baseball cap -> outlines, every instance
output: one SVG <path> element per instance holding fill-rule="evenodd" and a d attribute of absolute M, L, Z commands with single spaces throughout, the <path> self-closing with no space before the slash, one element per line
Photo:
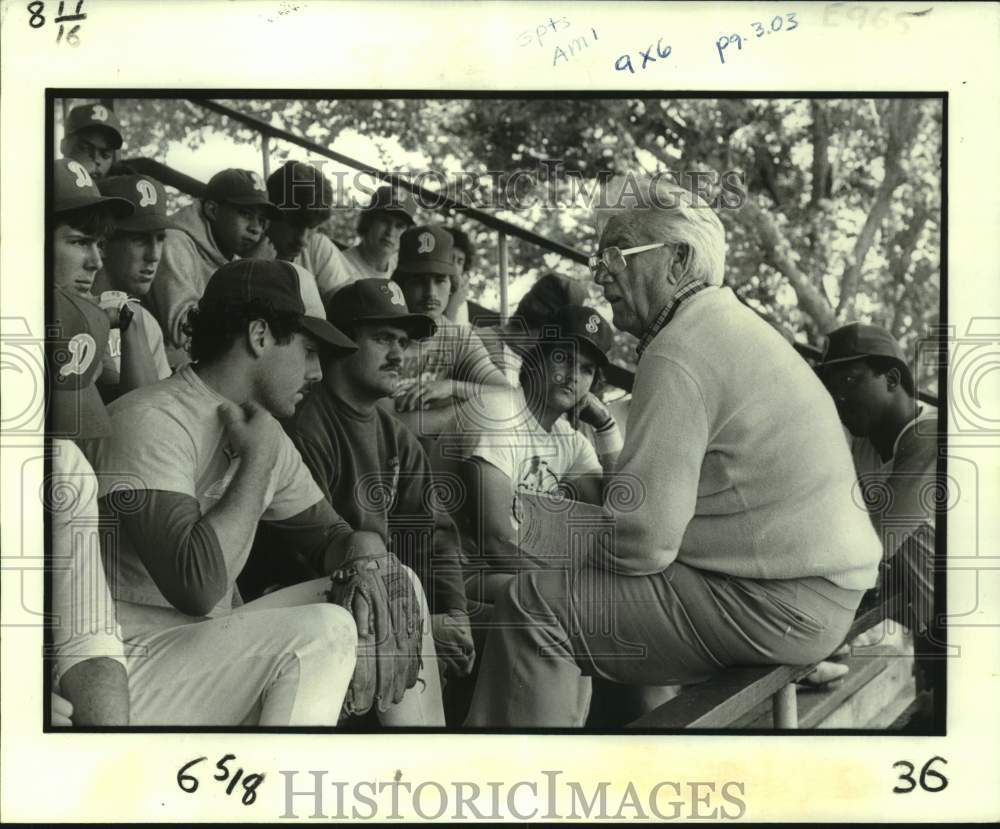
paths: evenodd
<path fill-rule="evenodd" d="M 341 349 L 356 350 L 357 345 L 327 320 L 317 293 L 313 295 L 303 289 L 303 283 L 297 269 L 293 264 L 281 260 L 241 259 L 222 265 L 209 279 L 199 304 L 203 307 L 215 303 L 229 302 L 248 303 L 254 300 L 264 301 L 277 311 L 289 312 L 302 315 L 302 328 L 323 342 Z"/>
<path fill-rule="evenodd" d="M 54 292 L 53 328 L 46 342 L 47 368 L 49 379 L 50 434 L 55 437 L 78 439 L 105 437 L 111 433 L 110 419 L 94 382 L 100 370 L 109 335 L 109 323 L 104 311 L 87 298 L 56 288 Z"/>
<path fill-rule="evenodd" d="M 71 109 L 66 119 L 64 132 L 67 137 L 87 128 L 99 128 L 106 132 L 110 140 L 110 149 L 120 149 L 123 144 L 121 125 L 113 110 L 102 104 L 98 103 L 78 106 Z"/>
<path fill-rule="evenodd" d="M 130 215 L 137 209 L 131 200 L 117 196 L 103 196 L 86 169 L 79 161 L 63 158 L 54 161 L 53 176 L 54 212 L 61 212 L 104 204 L 108 206 L 117 220 Z"/>
<path fill-rule="evenodd" d="M 330 183 L 316 167 L 297 161 L 288 161 L 267 178 L 267 191 L 269 200 L 283 211 L 293 211 L 306 210 L 329 213 L 332 208 L 333 195 Z"/>
<path fill-rule="evenodd" d="M 557 310 L 567 305 L 583 305 L 587 294 L 586 289 L 580 282 L 555 273 L 549 273 L 540 277 L 522 298 L 516 307 L 515 316 L 522 318 L 530 327 L 539 327 L 551 319 Z"/>
<path fill-rule="evenodd" d="M 277 207 L 269 200 L 268 192 L 264 182 L 260 175 L 253 171 L 230 168 L 221 171 L 212 176 L 206 187 L 203 199 L 243 206 L 258 206 L 263 207 L 268 218 L 280 218 L 281 214 Z"/>
<path fill-rule="evenodd" d="M 403 190 L 387 185 L 378 188 L 373 194 L 369 205 L 362 210 L 366 212 L 379 211 L 402 214 L 408 221 L 410 225 L 414 224 L 417 207 L 415 199 L 409 191 Z"/>
<path fill-rule="evenodd" d="M 407 331 L 412 340 L 427 339 L 438 330 L 435 322 L 429 315 L 409 313 L 401 288 L 395 282 L 377 277 L 358 280 L 341 288 L 330 297 L 327 303 L 327 316 L 332 323 L 340 328 L 349 328 L 358 323 L 371 322 L 389 322 Z"/>
<path fill-rule="evenodd" d="M 543 329 L 542 340 L 549 340 L 570 338 L 588 346 L 601 367 L 608 365 L 607 351 L 611 348 L 613 341 L 611 326 L 597 311 L 583 305 L 566 305 L 557 311 Z"/>
<path fill-rule="evenodd" d="M 861 359 L 870 356 L 890 357 L 906 365 L 905 355 L 895 338 L 885 329 L 879 326 L 855 322 L 836 329 L 828 335 L 820 367 Z"/>
<path fill-rule="evenodd" d="M 397 266 L 393 276 L 411 274 L 441 274 L 451 276 L 458 276 L 458 269 L 453 260 L 454 241 L 450 233 L 440 225 L 425 225 L 409 228 L 401 235 Z"/>
<path fill-rule="evenodd" d="M 113 196 L 131 201 L 136 208 L 129 217 L 117 221 L 116 228 L 120 230 L 139 232 L 153 231 L 178 228 L 167 215 L 166 191 L 163 185 L 155 179 L 145 176 L 132 174 L 115 176 L 101 180 L 97 186 L 103 196 Z"/>

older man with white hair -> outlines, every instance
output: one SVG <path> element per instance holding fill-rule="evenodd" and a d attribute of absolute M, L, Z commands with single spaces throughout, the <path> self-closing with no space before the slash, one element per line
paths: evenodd
<path fill-rule="evenodd" d="M 624 684 L 657 685 L 698 682 L 730 665 L 808 663 L 824 658 L 842 642 L 865 590 L 875 585 L 881 548 L 864 509 L 852 502 L 853 469 L 834 405 L 811 369 L 779 334 L 723 286 L 725 237 L 716 213 L 686 191 L 671 185 L 634 207 L 616 212 L 607 222 L 590 266 L 612 309 L 616 326 L 639 337 L 638 361 L 625 445 L 605 495 L 605 507 L 613 519 L 613 534 L 595 537 L 597 553 L 585 563 L 522 572 L 497 604 L 467 726 L 580 727 L 587 717 L 592 675 Z M 571 546 L 586 550 L 586 539 L 576 538 Z M 632 497 L 612 497 L 629 486 Z"/>

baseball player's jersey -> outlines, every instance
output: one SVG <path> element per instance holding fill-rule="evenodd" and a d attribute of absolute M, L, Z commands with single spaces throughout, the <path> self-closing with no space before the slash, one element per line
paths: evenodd
<path fill-rule="evenodd" d="M 437 380 L 449 379 L 467 382 L 503 385 L 503 378 L 477 334 L 471 327 L 446 323 L 440 323 L 434 336 L 422 341 L 412 343 L 405 353 L 400 373 L 402 388 L 417 382 L 428 383 Z"/>
<path fill-rule="evenodd" d="M 494 466 L 510 479 L 514 493 L 553 493 L 563 478 L 572 475 L 602 473 L 602 468 L 593 446 L 563 418 L 557 419 L 550 432 L 545 431 L 529 411 L 522 390 L 514 390 L 510 394 L 489 396 L 495 409 L 490 413 L 493 427 L 467 438 L 461 454 L 465 457 L 481 459 Z"/>
<path fill-rule="evenodd" d="M 141 324 L 159 379 L 164 379 L 170 376 L 171 372 L 166 353 L 162 331 L 155 317 L 145 308 L 133 302 L 131 306 L 137 317 L 142 317 Z M 115 376 L 120 376 L 121 370 L 121 330 L 114 328 L 109 330 L 108 347 L 104 356 L 104 366 L 113 371 Z"/>
<path fill-rule="evenodd" d="M 292 261 L 314 276 L 320 296 L 325 301 L 340 288 L 358 279 L 354 269 L 348 265 L 343 254 L 331 240 L 322 233 L 314 229 L 306 231 L 303 251 Z M 246 258 L 276 259 L 278 253 L 266 235 Z"/>
<path fill-rule="evenodd" d="M 361 254 L 360 246 L 356 245 L 345 250 L 342 255 L 351 275 L 351 281 L 369 278 L 379 278 L 388 279 L 395 269 L 398 257 L 395 253 L 391 258 L 385 271 L 379 271 L 370 266 Z"/>
<path fill-rule="evenodd" d="M 195 500 L 202 516 L 214 507 L 225 494 L 241 462 L 228 444 L 217 408 L 225 400 L 203 382 L 189 364 L 167 379 L 129 393 L 108 406 L 112 422 L 112 438 L 89 442 L 86 448 L 100 476 L 100 498 L 115 490 L 131 491 L 135 509 L 157 509 L 155 497 L 162 492 Z M 278 521 L 290 518 L 325 500 L 291 441 L 282 432 L 278 455 L 258 520 Z M 173 608 L 172 603 L 164 596 L 144 564 L 137 545 L 147 544 L 146 554 L 163 540 L 136 538 L 123 531 L 118 539 L 117 574 L 110 585 L 116 600 L 159 608 Z M 221 549 L 227 588 L 208 616 L 223 614 L 233 606 L 235 580 L 248 558 L 253 536 L 239 549 Z M 179 501 L 165 498 L 165 505 L 174 508 Z M 208 561 L 199 561 L 198 566 L 208 568 Z"/>

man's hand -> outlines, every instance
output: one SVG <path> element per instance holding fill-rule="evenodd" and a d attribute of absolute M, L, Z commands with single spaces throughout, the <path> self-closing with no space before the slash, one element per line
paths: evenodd
<path fill-rule="evenodd" d="M 589 392 L 577 406 L 575 412 L 575 419 L 588 424 L 596 429 L 606 424 L 613 419 L 609 409 L 595 394 Z"/>
<path fill-rule="evenodd" d="M 464 611 L 453 610 L 443 614 L 434 614 L 431 618 L 433 635 L 439 662 L 446 674 L 453 677 L 464 677 L 471 673 L 476 653 L 468 616 Z"/>
<path fill-rule="evenodd" d="M 396 411 L 411 411 L 434 408 L 439 404 L 451 399 L 455 394 L 455 385 L 453 380 L 445 380 L 422 381 L 400 389 L 394 395 Z"/>
<path fill-rule="evenodd" d="M 73 706 L 71 702 L 58 694 L 53 692 L 51 695 L 51 725 L 55 727 L 69 727 L 73 725 L 72 718 L 73 710 Z"/>
<path fill-rule="evenodd" d="M 218 406 L 219 415 L 223 423 L 228 440 L 232 448 L 241 458 L 254 460 L 270 471 L 277 458 L 281 437 L 281 427 L 272 415 L 256 403 L 248 402 L 239 407 L 232 402 L 226 401 Z"/>

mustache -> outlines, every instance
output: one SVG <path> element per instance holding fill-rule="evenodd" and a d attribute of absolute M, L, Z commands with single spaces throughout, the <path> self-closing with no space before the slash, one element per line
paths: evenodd
<path fill-rule="evenodd" d="M 379 370 L 385 370 L 389 369 L 393 370 L 397 370 L 401 369 L 402 363 L 401 361 L 388 361 L 382 365 Z"/>

